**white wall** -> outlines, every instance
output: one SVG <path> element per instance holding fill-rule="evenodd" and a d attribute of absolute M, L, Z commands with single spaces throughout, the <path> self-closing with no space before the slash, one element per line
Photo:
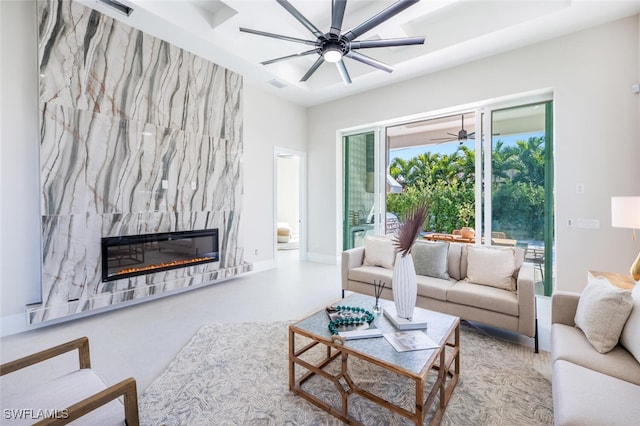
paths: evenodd
<path fill-rule="evenodd" d="M 340 152 L 335 133 L 344 128 L 542 89 L 552 89 L 555 94 L 555 198 L 557 261 L 557 288 L 579 291 L 584 287 L 587 269 L 626 272 L 640 247 L 638 243 L 632 243 L 629 230 L 613 229 L 610 224 L 610 196 L 615 195 L 640 195 L 640 130 L 638 126 L 640 111 L 639 96 L 631 93 L 631 85 L 639 81 L 639 19 L 635 16 L 626 19 L 454 68 L 311 108 L 308 113 L 309 189 L 309 245 L 310 257 L 336 257 L 340 251 L 339 230 L 340 186 Z M 567 218 L 599 218 L 601 227 L 597 230 L 566 228 Z M 575 193 L 575 183 L 584 183 L 585 193 L 581 195 Z"/>
<path fill-rule="evenodd" d="M 35 1 L 0 1 L 0 90 L 1 94 L 0 143 L 0 335 L 5 335 L 26 329 L 25 305 L 40 301 L 40 204 L 38 110 L 37 106 L 38 92 Z M 244 203 L 243 214 L 246 260 L 255 264 L 257 269 L 274 265 L 274 185 L 273 154 L 275 145 L 306 152 L 306 109 L 255 88 L 245 81 L 243 105 L 244 113 Z"/>
<path fill-rule="evenodd" d="M 274 226 L 276 222 L 275 213 L 275 193 L 274 147 L 284 148 L 300 152 L 306 152 L 306 109 L 274 96 L 245 82 L 244 121 L 244 168 L 245 218 L 244 222 L 245 246 L 248 251 L 245 257 L 247 261 L 254 263 L 254 268 L 258 270 L 274 265 L 274 251 L 276 234 Z"/>
<path fill-rule="evenodd" d="M 1 332 L 4 336 L 6 328 L 26 325 L 25 305 L 40 301 L 40 208 L 39 153 L 37 64 L 35 20 L 36 16 L 35 1 L 9 2 L 1 1 L 0 6 L 0 99 L 1 105 L 0 128 L 0 289 Z"/>

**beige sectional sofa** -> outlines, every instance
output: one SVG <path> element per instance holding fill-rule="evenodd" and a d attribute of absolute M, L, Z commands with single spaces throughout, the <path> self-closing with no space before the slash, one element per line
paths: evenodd
<path fill-rule="evenodd" d="M 621 334 L 621 342 L 616 344 L 618 340 L 615 330 L 612 342 L 613 349 L 603 348 L 597 349 L 592 342 L 576 324 L 581 294 L 556 290 L 552 298 L 551 354 L 552 360 L 552 382 L 554 413 L 554 422 L 556 426 L 581 425 L 640 425 L 640 310 L 640 287 L 633 291 L 635 304 Z M 616 315 L 598 313 L 595 319 L 608 328 Z M 625 308 L 613 307 L 615 311 L 619 312 Z M 600 301 L 605 299 L 599 295 Z"/>
<path fill-rule="evenodd" d="M 535 291 L 532 265 L 524 263 L 524 251 L 519 248 L 498 248 L 476 246 L 461 243 L 429 242 L 419 240 L 414 246 L 412 254 L 416 268 L 418 292 L 416 306 L 458 316 L 465 319 L 512 331 L 534 338 L 536 353 L 538 348 Z M 395 251 L 383 245 L 392 241 L 382 237 L 368 238 L 364 246 L 344 251 L 342 255 L 342 282 L 343 298 L 345 290 L 371 295 L 375 292 L 374 282 L 383 281 L 386 285 L 381 297 L 392 300 L 393 259 L 389 256 L 395 256 Z M 501 264 L 511 263 L 512 273 L 508 281 L 504 282 L 505 271 Z M 500 259 L 509 259 L 509 253 L 512 260 L 503 263 Z M 496 261 L 500 262 L 497 267 L 492 266 Z M 378 253 L 372 260 L 372 252 Z"/>

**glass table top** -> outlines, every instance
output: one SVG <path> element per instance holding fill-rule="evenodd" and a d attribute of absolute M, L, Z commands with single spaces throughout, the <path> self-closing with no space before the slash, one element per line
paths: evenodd
<path fill-rule="evenodd" d="M 422 375 L 426 373 L 425 368 L 431 368 L 438 353 L 438 349 L 431 349 L 403 352 L 399 352 L 383 337 L 375 337 L 362 339 L 348 340 L 343 343 L 345 347 L 364 355 L 378 360 L 416 375 Z M 459 319 L 453 316 L 433 311 L 426 310 L 416 307 L 427 319 L 427 328 L 422 330 L 438 344 L 443 345 L 451 331 L 458 323 Z M 328 327 L 330 321 L 325 309 L 321 310 L 294 324 L 293 327 L 297 328 L 325 341 L 331 341 L 332 337 Z M 353 294 L 340 301 L 336 305 L 356 307 L 361 307 L 371 312 L 375 303 L 375 298 L 365 295 Z M 378 328 L 384 333 L 388 333 L 400 331 L 382 313 L 377 315 L 373 323 Z M 392 301 L 380 299 L 380 305 L 384 308 L 394 306 Z"/>

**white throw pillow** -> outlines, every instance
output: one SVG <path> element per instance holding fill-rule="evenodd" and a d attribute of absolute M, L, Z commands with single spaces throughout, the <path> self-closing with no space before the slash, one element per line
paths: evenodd
<path fill-rule="evenodd" d="M 581 329 L 594 348 L 601 353 L 607 353 L 615 347 L 619 340 L 621 332 L 628 318 L 633 306 L 633 300 L 630 291 L 614 286 L 605 278 L 590 278 L 586 287 L 580 296 L 574 320 L 577 327 Z"/>
<path fill-rule="evenodd" d="M 496 249 L 485 247 L 469 245 L 467 248 L 467 275 L 466 280 L 472 283 L 485 285 L 510 290 L 515 290 L 515 281 L 513 278 L 515 267 L 515 258 L 513 249 Z"/>
<path fill-rule="evenodd" d="M 632 310 L 622 331 L 620 338 L 620 342 L 635 358 L 640 363 L 640 284 L 636 284 L 632 292 L 633 304 Z"/>
<path fill-rule="evenodd" d="M 369 266 L 380 266 L 389 269 L 393 269 L 396 251 L 392 241 L 390 238 L 383 237 L 367 236 L 365 240 L 365 252 L 363 264 Z"/>

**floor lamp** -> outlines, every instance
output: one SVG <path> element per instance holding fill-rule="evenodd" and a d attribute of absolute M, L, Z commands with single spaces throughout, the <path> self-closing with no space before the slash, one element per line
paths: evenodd
<path fill-rule="evenodd" d="M 636 237 L 635 230 L 640 228 L 640 196 L 633 196 L 631 197 L 612 197 L 611 200 L 612 222 L 613 227 L 629 228 L 633 229 L 633 238 L 635 242 Z M 640 281 L 640 252 L 638 256 L 631 266 L 630 273 L 635 281 Z"/>

